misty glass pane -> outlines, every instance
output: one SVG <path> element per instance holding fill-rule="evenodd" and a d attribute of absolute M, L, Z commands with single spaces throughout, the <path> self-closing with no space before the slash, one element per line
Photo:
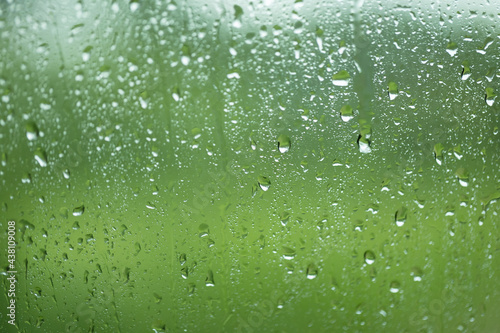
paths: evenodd
<path fill-rule="evenodd" d="M 495 1 L 375 1 L 309 0 L 33 1 L 0 0 L 0 212 L 1 332 L 497 332 L 500 301 L 500 100 L 500 4 Z M 16 247 L 9 252 L 9 228 L 15 231 Z"/>

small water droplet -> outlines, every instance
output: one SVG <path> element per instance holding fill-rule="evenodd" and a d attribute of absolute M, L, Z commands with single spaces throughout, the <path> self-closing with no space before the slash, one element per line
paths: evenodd
<path fill-rule="evenodd" d="M 278 138 L 278 148 L 281 153 L 283 153 L 288 152 L 291 147 L 291 141 L 289 137 L 285 135 L 280 135 Z"/>
<path fill-rule="evenodd" d="M 82 56 L 82 60 L 85 62 L 87 62 L 90 58 L 91 51 L 93 47 L 91 46 L 87 46 L 83 51 Z"/>
<path fill-rule="evenodd" d="M 309 264 L 311 265 L 308 265 L 306 273 L 307 278 L 311 280 L 316 278 L 318 274 L 318 270 L 316 266 L 313 264 Z"/>
<path fill-rule="evenodd" d="M 422 279 L 423 272 L 422 271 L 419 267 L 413 267 L 411 273 L 412 277 L 413 275 L 413 280 L 417 282 L 421 281 Z"/>
<path fill-rule="evenodd" d="M 155 303 L 160 303 L 162 299 L 162 297 L 158 294 L 157 293 L 153 293 L 153 295 Z"/>
<path fill-rule="evenodd" d="M 456 146 L 455 148 L 454 146 L 453 152 L 455 157 L 459 160 L 463 157 L 463 152 L 462 154 L 461 146 Z"/>
<path fill-rule="evenodd" d="M 369 250 L 364 253 L 364 259 L 366 263 L 366 264 L 371 265 L 375 262 L 375 254 L 371 251 Z"/>
<path fill-rule="evenodd" d="M 468 79 L 471 75 L 471 72 L 468 61 L 465 61 L 462 63 L 463 67 L 461 75 L 461 79 L 464 81 Z"/>
<path fill-rule="evenodd" d="M 443 154 L 444 147 L 443 146 L 441 143 L 439 143 L 434 146 L 434 154 L 436 162 L 440 165 L 442 165 L 444 157 Z"/>
<path fill-rule="evenodd" d="M 290 214 L 287 212 L 285 211 L 280 214 L 280 220 L 282 225 L 284 226 L 288 223 Z"/>
<path fill-rule="evenodd" d="M 343 70 L 340 71 L 332 76 L 332 83 L 336 86 L 346 86 L 348 85 L 350 80 L 350 76 L 347 71 Z"/>
<path fill-rule="evenodd" d="M 457 168 L 456 175 L 457 177 L 461 186 L 466 187 L 468 186 L 469 179 L 469 175 L 467 170 L 464 168 L 459 168 L 458 170 Z"/>
<path fill-rule="evenodd" d="M 183 279 L 187 279 L 188 277 L 188 267 L 184 267 L 182 268 L 181 269 L 181 276 Z"/>
<path fill-rule="evenodd" d="M 21 178 L 22 182 L 23 183 L 31 183 L 32 179 L 31 174 L 26 172 L 25 174 L 24 172 L 22 179 Z"/>
<path fill-rule="evenodd" d="M 139 4 L 138 0 L 131 0 L 130 3 L 130 9 L 133 13 L 134 12 L 139 8 Z"/>
<path fill-rule="evenodd" d="M 189 297 L 190 296 L 191 296 L 195 293 L 196 285 L 193 283 L 189 283 L 187 289 Z"/>
<path fill-rule="evenodd" d="M 212 287 L 215 286 L 214 278 L 212 270 L 208 270 L 205 282 L 206 286 Z"/>
<path fill-rule="evenodd" d="M 184 265 L 185 264 L 187 259 L 186 260 L 186 255 L 185 253 L 181 253 L 179 257 L 179 261 L 181 265 Z"/>
<path fill-rule="evenodd" d="M 395 216 L 395 221 L 397 226 L 400 227 L 404 225 L 406 221 L 407 217 L 407 211 L 406 207 L 402 207 L 396 211 Z"/>
<path fill-rule="evenodd" d="M 458 50 L 458 46 L 457 43 L 453 42 L 451 42 L 447 44 L 446 50 L 452 57 L 456 54 Z"/>
<path fill-rule="evenodd" d="M 392 281 L 390 285 L 390 292 L 393 293 L 398 293 L 400 290 L 400 283 L 397 281 Z"/>
<path fill-rule="evenodd" d="M 259 176 L 258 179 L 258 183 L 260 187 L 263 191 L 265 191 L 269 190 L 270 186 L 271 186 L 271 182 L 270 181 L 267 177 L 263 176 Z"/>
<path fill-rule="evenodd" d="M 485 102 L 486 102 L 488 106 L 492 106 L 496 98 L 496 94 L 494 92 L 493 88 L 487 87 L 489 88 L 486 88 L 485 98 Z"/>
<path fill-rule="evenodd" d="M 38 148 L 35 152 L 34 156 L 35 158 L 35 159 L 41 167 L 46 167 L 47 165 L 47 156 L 45 151 L 40 148 Z"/>
<path fill-rule="evenodd" d="M 39 130 L 35 122 L 30 122 L 26 124 L 26 135 L 28 139 L 29 140 L 31 141 L 37 139 L 39 136 Z"/>
<path fill-rule="evenodd" d="M 388 83 L 388 95 L 390 100 L 394 100 L 398 95 L 399 93 L 398 86 L 394 81 L 393 83 L 392 81 Z"/>
<path fill-rule="evenodd" d="M 251 139 L 250 144 L 252 150 L 256 150 L 257 148 L 257 144 L 255 140 Z"/>

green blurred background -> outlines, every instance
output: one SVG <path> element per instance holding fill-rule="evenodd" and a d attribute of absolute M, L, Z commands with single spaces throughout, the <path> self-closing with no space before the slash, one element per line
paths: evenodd
<path fill-rule="evenodd" d="M 303 1 L 69 1 L 0 1 L 0 145 L 1 263 L 0 332 L 500 332 L 500 205 L 500 102 L 495 98 L 500 90 L 500 5 L 414 1 L 410 7 L 397 2 Z M 17 328 L 7 324 L 7 221 L 17 221 Z M 340 73 L 348 80 L 335 81 Z"/>

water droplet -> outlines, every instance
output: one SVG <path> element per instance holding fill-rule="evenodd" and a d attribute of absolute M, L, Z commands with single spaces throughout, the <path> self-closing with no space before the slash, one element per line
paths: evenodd
<path fill-rule="evenodd" d="M 235 18 L 232 25 L 233 25 L 234 28 L 241 28 L 242 25 L 241 18 L 243 14 L 243 8 L 237 5 L 234 5 L 234 16 Z"/>
<path fill-rule="evenodd" d="M 184 253 L 180 254 L 179 259 L 180 264 L 183 265 L 185 264 L 187 259 L 186 260 L 186 255 L 187 254 Z"/>
<path fill-rule="evenodd" d="M 285 211 L 280 214 L 280 220 L 282 225 L 284 226 L 288 223 L 290 214 L 287 212 Z"/>
<path fill-rule="evenodd" d="M 130 9 L 133 13 L 134 12 L 139 8 L 139 4 L 138 0 L 131 0 L 129 6 L 130 4 Z"/>
<path fill-rule="evenodd" d="M 288 152 L 291 147 L 291 141 L 289 137 L 285 135 L 280 135 L 278 138 L 278 148 L 281 153 L 283 153 Z"/>
<path fill-rule="evenodd" d="M 199 229 L 200 233 L 199 232 L 199 237 L 204 237 L 208 236 L 209 232 L 209 226 L 207 224 L 203 223 L 199 225 Z"/>
<path fill-rule="evenodd" d="M 311 265 L 308 265 L 306 273 L 307 278 L 311 280 L 316 278 L 318 274 L 318 270 L 316 266 L 313 264 L 309 264 Z"/>
<path fill-rule="evenodd" d="M 411 273 L 412 277 L 413 275 L 413 280 L 417 282 L 422 280 L 422 276 L 423 274 L 422 270 L 418 267 L 413 267 Z"/>
<path fill-rule="evenodd" d="M 25 174 L 24 172 L 22 179 L 21 178 L 22 182 L 23 183 L 31 183 L 32 179 L 31 174 L 26 172 Z"/>
<path fill-rule="evenodd" d="M 371 151 L 371 142 L 366 136 L 359 134 L 357 141 L 358 146 L 361 153 L 370 153 Z"/>
<path fill-rule="evenodd" d="M 341 119 L 345 122 L 347 122 L 353 118 L 353 110 L 351 106 L 349 105 L 343 105 L 340 111 Z"/>
<path fill-rule="evenodd" d="M 91 51 L 93 47 L 91 46 L 87 46 L 83 51 L 82 56 L 82 60 L 85 62 L 87 62 L 90 58 Z"/>
<path fill-rule="evenodd" d="M 392 81 L 388 83 L 388 95 L 390 99 L 390 100 L 394 100 L 398 95 L 399 93 L 398 86 L 394 81 L 393 83 Z"/>
<path fill-rule="evenodd" d="M 396 211 L 395 216 L 395 221 L 397 226 L 400 227 L 404 225 L 406 221 L 407 217 L 407 211 L 406 207 L 402 207 Z"/>
<path fill-rule="evenodd" d="M 492 106 L 496 97 L 496 95 L 494 92 L 493 88 L 488 87 L 487 89 L 486 87 L 485 100 L 488 106 Z"/>
<path fill-rule="evenodd" d="M 84 205 L 80 205 L 82 206 L 76 207 L 73 209 L 73 216 L 79 216 L 83 215 L 85 209 Z"/>
<path fill-rule="evenodd" d="M 342 40 L 341 40 L 339 44 L 338 54 L 339 53 L 341 55 L 345 52 L 346 48 L 346 42 Z"/>
<path fill-rule="evenodd" d="M 461 79 L 464 81 L 468 79 L 471 75 L 471 72 L 468 61 L 465 61 L 462 63 L 463 67 L 461 75 Z"/>
<path fill-rule="evenodd" d="M 154 333 L 165 333 L 166 331 L 166 324 L 160 320 L 156 320 L 152 323 L 151 328 Z"/>
<path fill-rule="evenodd" d="M 26 124 L 26 135 L 28 139 L 29 140 L 31 141 L 37 139 L 39 136 L 39 130 L 35 122 L 30 122 Z"/>
<path fill-rule="evenodd" d="M 263 176 L 259 176 L 258 179 L 258 183 L 260 187 L 263 191 L 265 191 L 269 190 L 270 186 L 271 186 L 271 182 L 270 181 L 267 177 Z"/>
<path fill-rule="evenodd" d="M 34 155 L 35 159 L 41 167 L 46 167 L 47 165 L 47 156 L 45 151 L 40 148 L 37 148 Z"/>
<path fill-rule="evenodd" d="M 434 146 L 434 154 L 436 162 L 440 165 L 442 165 L 444 157 L 443 154 L 444 147 L 443 146 L 441 143 L 439 143 Z"/>
<path fill-rule="evenodd" d="M 252 150 L 256 150 L 257 148 L 257 144 L 255 140 L 251 139 L 250 143 L 251 147 Z"/>
<path fill-rule="evenodd" d="M 340 71 L 332 76 L 332 81 L 335 86 L 346 86 L 348 85 L 350 80 L 350 76 L 347 71 L 343 70 Z"/>
<path fill-rule="evenodd" d="M 467 170 L 464 168 L 460 168 L 456 170 L 456 175 L 458 178 L 459 182 L 461 186 L 466 187 L 468 186 L 469 179 L 469 175 Z"/>
<path fill-rule="evenodd" d="M 366 264 L 371 265 L 375 262 L 375 254 L 371 251 L 369 250 L 364 253 L 364 259 L 366 263 Z"/>
<path fill-rule="evenodd" d="M 463 157 L 463 152 L 462 154 L 461 146 L 456 146 L 455 148 L 454 146 L 453 152 L 455 157 L 459 160 Z"/>
<path fill-rule="evenodd" d="M 213 273 L 212 270 L 208 270 L 205 282 L 206 286 L 212 287 L 215 286 Z"/>
<path fill-rule="evenodd" d="M 157 303 L 157 304 L 161 302 L 162 301 L 162 297 L 158 294 L 157 293 L 153 293 L 153 295 L 155 303 Z"/>
<path fill-rule="evenodd" d="M 451 42 L 447 44 L 446 50 L 452 57 L 456 54 L 458 50 L 458 46 L 457 43 L 453 42 Z"/>
<path fill-rule="evenodd" d="M 187 279 L 188 277 L 188 267 L 184 267 L 182 268 L 181 269 L 181 276 L 183 279 Z"/>
<path fill-rule="evenodd" d="M 197 286 L 193 283 L 189 283 L 187 287 L 188 295 L 190 296 L 194 294 L 196 287 Z"/>
<path fill-rule="evenodd" d="M 284 246 L 282 247 L 283 257 L 283 258 L 287 260 L 291 260 L 295 257 L 296 253 L 294 249 Z"/>
<path fill-rule="evenodd" d="M 390 292 L 393 293 L 398 293 L 400 290 L 400 283 L 397 281 L 392 281 L 390 285 Z"/>

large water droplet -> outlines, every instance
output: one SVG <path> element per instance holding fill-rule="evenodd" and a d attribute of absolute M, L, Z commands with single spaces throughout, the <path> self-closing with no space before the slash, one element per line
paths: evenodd
<path fill-rule="evenodd" d="M 495 100 L 496 96 L 496 95 L 494 92 L 493 88 L 488 87 L 487 89 L 486 87 L 485 100 L 488 106 L 492 106 Z"/>
<path fill-rule="evenodd" d="M 350 76 L 347 71 L 343 70 L 340 71 L 332 76 L 332 81 L 335 86 L 346 86 L 348 85 L 350 80 Z"/>
<path fill-rule="evenodd" d="M 271 186 L 271 182 L 270 181 L 267 177 L 263 176 L 259 176 L 258 179 L 258 183 L 260 187 L 263 191 L 265 191 L 269 190 L 270 186 Z"/>
<path fill-rule="evenodd" d="M 76 207 L 73 209 L 73 216 L 79 216 L 83 215 L 83 214 L 85 210 L 85 209 L 84 205 L 80 205 L 82 206 Z"/>
<path fill-rule="evenodd" d="M 278 138 L 278 148 L 281 153 L 283 153 L 288 152 L 291 147 L 291 141 L 289 137 L 285 135 L 280 135 Z"/>
<path fill-rule="evenodd" d="M 371 251 L 369 250 L 364 253 L 364 259 L 366 263 L 366 264 L 370 265 L 374 263 L 375 261 L 375 254 Z"/>
<path fill-rule="evenodd" d="M 203 223 L 199 225 L 199 237 L 205 237 L 209 235 L 209 226 L 207 224 Z"/>
<path fill-rule="evenodd" d="M 38 148 L 35 152 L 34 156 L 35 158 L 35 159 L 41 167 L 46 167 L 47 165 L 47 156 L 45 151 L 40 148 Z"/>
<path fill-rule="evenodd" d="M 371 151 L 371 142 L 366 136 L 359 134 L 357 142 L 359 149 L 361 153 L 370 153 Z"/>
<path fill-rule="evenodd" d="M 353 118 L 353 110 L 351 106 L 349 105 L 343 105 L 340 111 L 341 119 L 345 122 L 347 122 Z"/>

